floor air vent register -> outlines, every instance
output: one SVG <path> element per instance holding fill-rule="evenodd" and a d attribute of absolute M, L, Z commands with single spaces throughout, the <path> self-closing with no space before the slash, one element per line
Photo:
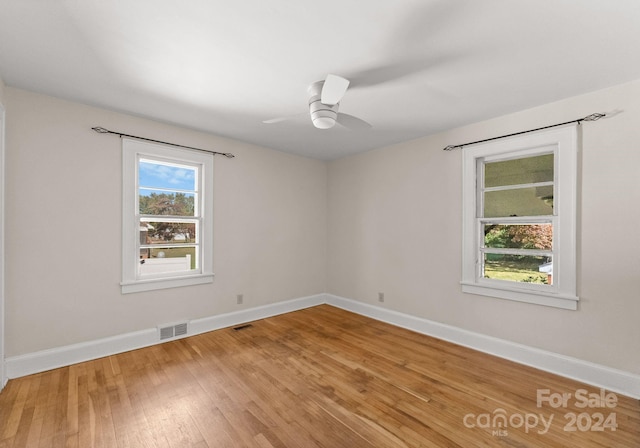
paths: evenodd
<path fill-rule="evenodd" d="M 159 327 L 159 332 L 160 340 L 172 339 L 177 337 L 187 335 L 188 331 L 188 326 L 187 322 L 180 323 Z"/>

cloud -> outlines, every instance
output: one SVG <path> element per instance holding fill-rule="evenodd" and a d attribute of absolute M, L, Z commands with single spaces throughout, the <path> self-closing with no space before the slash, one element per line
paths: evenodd
<path fill-rule="evenodd" d="M 140 184 L 144 186 L 162 188 L 177 188 L 187 190 L 195 190 L 195 176 L 196 170 L 182 167 L 145 161 L 141 161 L 139 165 L 139 174 Z"/>

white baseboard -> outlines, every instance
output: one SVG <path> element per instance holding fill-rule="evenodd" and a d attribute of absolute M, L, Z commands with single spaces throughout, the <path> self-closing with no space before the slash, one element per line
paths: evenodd
<path fill-rule="evenodd" d="M 640 400 L 640 376 L 627 372 L 477 333 L 365 303 L 329 294 L 320 294 L 219 315 L 191 320 L 189 324 L 189 332 L 184 337 L 233 326 L 322 304 L 327 304 L 378 320 L 490 354 L 602 388 Z M 6 358 L 6 379 L 15 378 L 161 343 L 157 328 L 144 330 L 102 339 Z"/>
<path fill-rule="evenodd" d="M 24 376 L 120 353 L 161 343 L 158 330 L 154 327 L 149 329 L 101 339 L 36 352 L 23 355 L 6 358 L 6 377 L 10 379 Z M 253 308 L 190 321 L 188 334 L 182 337 L 189 336 L 265 318 L 314 306 L 325 303 L 325 294 L 314 295 Z"/>
<path fill-rule="evenodd" d="M 230 313 L 198 319 L 191 320 L 189 324 L 189 335 L 193 335 L 241 324 L 278 315 L 319 305 L 326 303 L 326 298 L 325 294 L 320 294 L 286 301 Z"/>
<path fill-rule="evenodd" d="M 106 338 L 49 349 L 17 356 L 6 358 L 6 374 L 9 379 L 20 377 L 107 356 L 152 345 L 157 343 L 157 329 L 153 328 Z"/>
<path fill-rule="evenodd" d="M 333 295 L 326 294 L 326 303 L 352 312 L 420 333 L 431 336 L 529 366 L 634 398 L 640 399 L 640 375 L 634 374 L 578 359 L 489 336 L 387 309 L 373 305 Z"/>

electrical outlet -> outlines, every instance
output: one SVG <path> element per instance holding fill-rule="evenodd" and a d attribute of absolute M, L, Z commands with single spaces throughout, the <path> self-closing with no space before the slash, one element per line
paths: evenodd
<path fill-rule="evenodd" d="M 380 302 L 384 302 L 384 294 L 383 292 L 379 292 L 378 295 L 378 301 Z"/>
<path fill-rule="evenodd" d="M 237 304 L 242 304 L 243 302 L 243 294 L 237 294 Z"/>

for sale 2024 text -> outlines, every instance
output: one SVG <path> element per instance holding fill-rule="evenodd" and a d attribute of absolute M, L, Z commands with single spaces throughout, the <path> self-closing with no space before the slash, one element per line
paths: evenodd
<path fill-rule="evenodd" d="M 572 412 L 568 412 L 564 414 L 566 421 L 564 430 L 569 432 L 580 431 L 604 431 L 606 430 L 615 431 L 617 427 L 616 413 L 609 411 L 618 405 L 618 399 L 616 394 L 601 389 L 598 393 L 588 391 L 584 389 L 578 389 L 573 393 L 565 392 L 561 393 L 557 392 L 553 392 L 549 389 L 537 389 L 537 407 L 540 408 L 547 406 L 556 409 L 568 408 L 570 406 L 580 409 L 586 410 L 580 413 Z"/>

